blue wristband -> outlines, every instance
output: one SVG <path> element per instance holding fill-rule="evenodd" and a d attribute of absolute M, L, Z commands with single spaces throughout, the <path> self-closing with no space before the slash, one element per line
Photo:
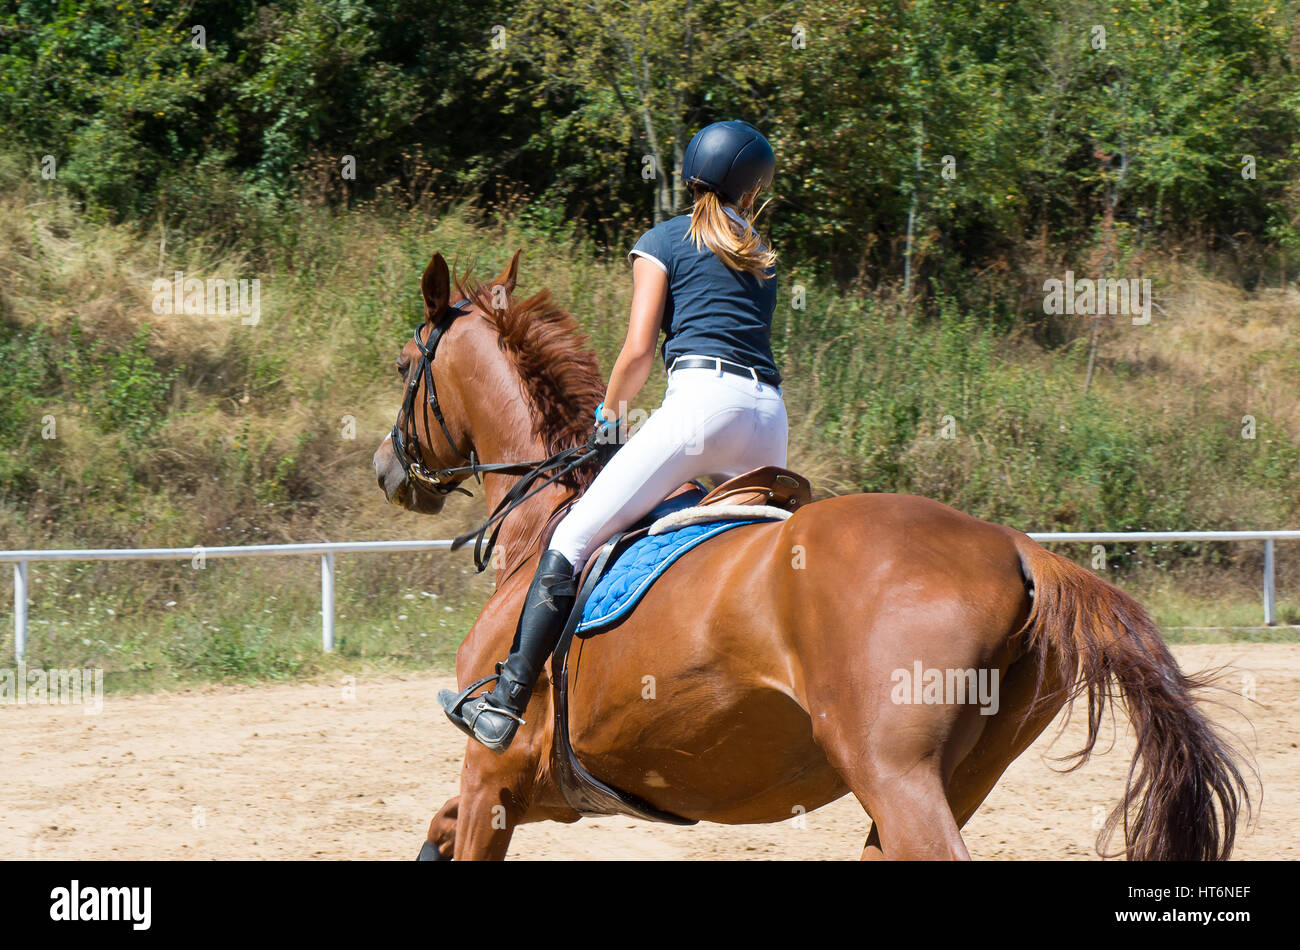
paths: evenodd
<path fill-rule="evenodd" d="M 595 420 L 597 424 L 604 426 L 609 424 L 611 420 L 606 419 L 603 413 L 604 405 L 603 401 L 595 408 Z"/>

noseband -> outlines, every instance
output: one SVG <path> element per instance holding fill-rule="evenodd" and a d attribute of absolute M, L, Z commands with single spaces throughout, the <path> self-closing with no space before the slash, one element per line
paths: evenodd
<path fill-rule="evenodd" d="M 391 433 L 393 451 L 408 481 L 443 497 L 455 491 L 472 496 L 460 483 L 472 474 L 481 485 L 483 473 L 521 476 L 481 526 L 454 539 L 451 550 L 456 550 L 475 538 L 474 557 L 477 571 L 482 572 L 488 566 L 502 523 L 507 515 L 543 489 L 561 479 L 578 467 L 601 458 L 603 452 L 596 447 L 595 436 L 586 443 L 563 450 L 541 461 L 517 463 L 480 463 L 472 446 L 468 456 L 461 452 L 447 425 L 438 400 L 432 368 L 437 347 L 444 333 L 454 319 L 465 314 L 470 299 L 461 299 L 431 329 L 426 340 L 421 339 L 422 324 L 415 328 L 414 340 L 422 356 L 406 388 L 403 403 Z M 417 435 L 412 426 L 409 434 L 404 431 L 411 423 L 421 377 L 425 381 L 426 397 L 425 413 L 432 412 L 448 444 L 465 465 L 429 471 L 424 465 Z"/>

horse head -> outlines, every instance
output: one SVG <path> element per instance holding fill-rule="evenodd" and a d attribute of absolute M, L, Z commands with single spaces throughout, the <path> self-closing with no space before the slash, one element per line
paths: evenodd
<path fill-rule="evenodd" d="M 546 290 L 521 301 L 514 298 L 520 254 L 518 250 L 503 271 L 487 285 L 460 278 L 453 283 L 458 300 L 452 303 L 453 281 L 443 255 L 435 253 L 420 279 L 425 317 L 398 355 L 395 365 L 403 390 L 403 402 L 392 431 L 382 441 L 372 460 L 378 482 L 389 502 L 411 511 L 437 515 L 451 492 L 469 493 L 461 486 L 467 479 L 483 477 L 481 466 L 538 459 L 583 441 L 590 428 L 592 411 L 604 392 L 597 362 L 572 316 L 555 305 Z M 564 487 L 581 489 L 594 473 L 577 472 Z M 484 483 L 489 502 L 496 493 Z"/>

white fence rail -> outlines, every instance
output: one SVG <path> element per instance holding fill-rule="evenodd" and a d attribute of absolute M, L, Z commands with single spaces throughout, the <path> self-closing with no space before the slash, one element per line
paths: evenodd
<path fill-rule="evenodd" d="M 234 557 L 298 556 L 318 555 L 321 563 L 322 623 L 322 648 L 327 654 L 334 648 L 334 593 L 335 555 L 342 553 L 390 553 L 450 549 L 451 539 L 359 542 L 336 542 L 178 548 L 31 550 L 0 551 L 0 561 L 14 563 L 14 642 L 16 659 L 23 659 L 26 653 L 28 617 L 27 612 L 28 564 L 33 561 L 171 560 L 186 560 Z"/>
<path fill-rule="evenodd" d="M 321 563 L 322 623 L 322 649 L 331 653 L 334 646 L 334 595 L 335 555 L 346 553 L 387 553 L 450 549 L 451 540 L 442 539 L 359 542 L 340 542 L 177 548 L 32 550 L 0 551 L 0 562 L 12 562 L 14 566 L 14 640 L 16 659 L 25 658 L 27 639 L 28 564 L 34 561 L 181 560 L 234 557 L 297 556 L 319 556 Z M 1259 531 L 1030 532 L 1028 536 L 1041 543 L 1092 542 L 1096 543 L 1198 541 L 1263 541 L 1265 545 L 1263 572 L 1264 625 L 1275 625 L 1275 540 L 1300 540 L 1300 530 L 1266 530 Z"/>

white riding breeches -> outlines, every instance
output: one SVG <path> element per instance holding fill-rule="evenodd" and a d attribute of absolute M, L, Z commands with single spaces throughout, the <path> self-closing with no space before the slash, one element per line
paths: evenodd
<path fill-rule="evenodd" d="M 611 536 L 632 526 L 675 489 L 691 479 L 708 476 L 726 479 L 765 465 L 785 466 L 787 447 L 787 416 L 780 389 L 751 379 L 706 368 L 672 370 L 662 404 L 618 450 L 556 528 L 548 548 L 561 552 L 578 571 L 589 556 Z"/>

